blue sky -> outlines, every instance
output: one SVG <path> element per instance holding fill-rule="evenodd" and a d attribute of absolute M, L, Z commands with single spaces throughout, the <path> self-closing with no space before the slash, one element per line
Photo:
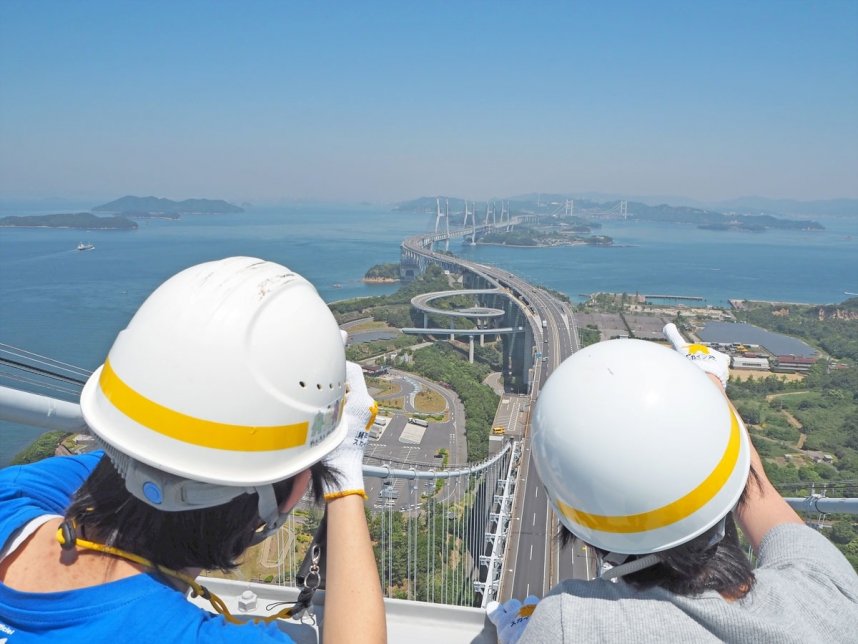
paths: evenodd
<path fill-rule="evenodd" d="M 682 195 L 707 201 L 753 194 L 804 199 L 858 196 L 858 2 L 441 2 L 59 2 L 4 0 L 0 5 L 0 197 L 114 198 L 126 194 L 221 198 L 262 202 L 289 199 L 393 201 L 421 195 L 448 194 L 480 199 L 530 192 L 607 192 L 632 195 Z"/>

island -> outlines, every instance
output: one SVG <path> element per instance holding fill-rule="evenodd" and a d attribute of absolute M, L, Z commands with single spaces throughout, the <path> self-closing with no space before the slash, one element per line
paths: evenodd
<path fill-rule="evenodd" d="M 200 199 L 189 199 L 178 201 L 150 196 L 146 197 L 139 197 L 130 195 L 93 208 L 94 212 L 104 212 L 138 217 L 143 216 L 158 216 L 168 218 L 178 218 L 178 215 L 187 214 L 230 214 L 243 213 L 244 209 L 222 200 Z"/>
<path fill-rule="evenodd" d="M 581 233 L 589 232 L 589 229 L 577 225 L 537 226 L 536 227 L 518 226 L 510 231 L 493 231 L 477 237 L 476 244 L 499 245 L 517 247 L 549 247 L 582 245 L 601 246 L 613 246 L 613 239 L 606 235 L 589 235 Z"/>
<path fill-rule="evenodd" d="M 178 220 L 180 217 L 179 213 L 174 212 L 158 213 L 153 213 L 142 211 L 122 211 L 122 216 L 135 219 L 155 219 L 174 220 Z"/>
<path fill-rule="evenodd" d="M 703 230 L 726 231 L 755 232 L 763 232 L 767 229 L 762 225 L 750 224 L 738 222 L 729 222 L 727 223 L 716 223 L 702 224 L 698 225 L 698 228 Z"/>
<path fill-rule="evenodd" d="M 365 274 L 363 281 L 366 283 L 394 283 L 400 281 L 399 271 L 400 267 L 399 263 L 384 263 L 372 266 Z"/>
<path fill-rule="evenodd" d="M 651 205 L 636 201 L 624 200 L 600 201 L 584 198 L 572 198 L 567 195 L 523 195 L 505 200 L 506 207 L 513 217 L 521 215 L 536 215 L 541 223 L 566 218 L 582 220 L 589 226 L 598 221 L 616 219 L 623 219 L 674 224 L 693 224 L 704 230 L 720 231 L 729 230 L 739 230 L 747 232 L 763 232 L 771 229 L 813 231 L 824 230 L 824 226 L 816 220 L 778 217 L 768 213 L 752 214 L 736 211 L 723 212 L 711 209 L 663 204 Z M 423 215 L 435 213 L 440 203 L 442 213 L 448 210 L 451 216 L 461 217 L 466 203 L 462 198 L 444 197 L 423 197 L 395 204 L 394 210 L 400 212 L 415 212 Z M 485 202 L 466 202 L 478 213 L 476 217 L 480 222 L 482 213 L 486 207 Z M 495 204 L 495 213 L 500 208 Z"/>
<path fill-rule="evenodd" d="M 124 217 L 118 216 L 100 217 L 88 212 L 75 213 L 20 216 L 9 216 L 0 218 L 0 227 L 57 228 L 66 228 L 88 230 L 133 230 L 138 228 L 138 224 Z"/>

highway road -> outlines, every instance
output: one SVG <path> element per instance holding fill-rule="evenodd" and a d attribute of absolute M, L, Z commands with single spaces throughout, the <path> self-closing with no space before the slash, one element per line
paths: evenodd
<path fill-rule="evenodd" d="M 509 529 L 504 569 L 497 597 L 501 602 L 511 597 L 523 598 L 531 593 L 543 597 L 553 585 L 565 578 L 591 579 L 595 573 L 595 560 L 581 543 L 575 542 L 561 552 L 556 538 L 558 527 L 531 456 L 529 420 L 523 433 L 522 450 L 523 455 Z M 576 322 L 570 305 L 503 269 L 446 256 L 444 260 L 454 262 L 495 280 L 517 300 L 529 318 L 534 337 L 533 367 L 530 391 L 531 402 L 530 409 L 546 379 L 568 357 L 580 348 Z M 427 252 L 425 248 L 410 246 L 414 251 Z"/>
<path fill-rule="evenodd" d="M 585 562 L 573 571 L 573 552 L 568 548 L 560 553 L 557 538 L 558 526 L 532 459 L 528 432 L 525 438 L 523 450 L 525 461 L 519 475 L 519 485 L 513 511 L 504 580 L 499 593 L 502 600 L 511 597 L 522 598 L 530 594 L 542 596 L 561 579 L 572 577 L 588 578 L 588 567 Z M 541 336 L 536 343 L 535 367 L 531 395 L 534 401 L 543 384 L 554 370 L 579 347 L 574 317 L 570 306 L 541 289 L 535 288 L 525 281 L 508 275 L 506 282 L 528 302 Z M 576 553 L 588 554 L 578 547 Z"/>

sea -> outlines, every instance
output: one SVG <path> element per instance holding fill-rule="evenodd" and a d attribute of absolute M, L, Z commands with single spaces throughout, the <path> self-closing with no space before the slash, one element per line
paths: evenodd
<path fill-rule="evenodd" d="M 115 337 L 147 295 L 165 279 L 189 265 L 233 255 L 247 255 L 279 262 L 307 277 L 327 302 L 394 292 L 396 284 L 368 285 L 360 279 L 371 265 L 399 261 L 399 245 L 405 237 L 433 230 L 434 214 L 401 213 L 384 206 L 329 204 L 293 204 L 276 207 L 251 207 L 243 214 L 182 216 L 179 220 L 140 219 L 136 231 L 90 231 L 38 228 L 0 228 L 0 342 L 90 370 L 101 364 Z M 761 233 L 699 230 L 695 226 L 620 220 L 606 221 L 598 232 L 613 237 L 613 247 L 508 248 L 496 246 L 471 246 L 451 240 L 449 250 L 474 261 L 499 266 L 532 282 L 565 293 L 577 301 L 596 291 L 699 296 L 711 305 L 726 306 L 732 298 L 807 303 L 836 303 L 858 292 L 858 213 L 852 217 L 818 219 L 826 228 L 817 232 L 771 230 Z M 41 430 L 0 422 L 0 467 L 36 437 Z M 95 207 L 37 202 L 0 202 L 0 216 L 82 211 Z M 76 251 L 79 242 L 94 244 L 94 250 Z"/>

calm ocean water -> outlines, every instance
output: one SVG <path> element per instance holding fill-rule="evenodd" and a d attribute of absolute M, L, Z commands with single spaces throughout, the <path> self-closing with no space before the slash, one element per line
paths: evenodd
<path fill-rule="evenodd" d="M 429 230 L 435 219 L 413 214 L 393 213 L 377 207 L 312 205 L 253 209 L 242 215 L 188 216 L 176 221 L 141 220 L 139 229 L 132 232 L 0 228 L 0 341 L 93 370 L 103 360 L 114 338 L 149 292 L 169 276 L 189 265 L 230 255 L 254 255 L 287 265 L 312 281 L 326 301 L 393 292 L 397 286 L 362 284 L 361 275 L 374 263 L 399 261 L 399 244 L 404 237 Z M 536 249 L 512 249 L 487 246 L 469 247 L 453 241 L 450 248 L 471 260 L 501 266 L 529 280 L 577 297 L 597 290 L 703 296 L 712 304 L 725 304 L 729 297 L 800 302 L 837 302 L 847 298 L 843 291 L 858 292 L 858 217 L 824 220 L 825 232 L 776 231 L 745 233 L 704 231 L 691 227 L 611 221 L 599 231 L 615 238 L 616 248 L 576 247 Z M 40 431 L 0 423 L 0 466 L 32 440 Z M 17 204 L 0 204 L 0 214 L 34 214 L 38 208 Z M 95 250 L 81 253 L 74 248 L 81 240 L 95 245 Z M 54 208 L 50 212 L 69 212 L 87 208 Z"/>

